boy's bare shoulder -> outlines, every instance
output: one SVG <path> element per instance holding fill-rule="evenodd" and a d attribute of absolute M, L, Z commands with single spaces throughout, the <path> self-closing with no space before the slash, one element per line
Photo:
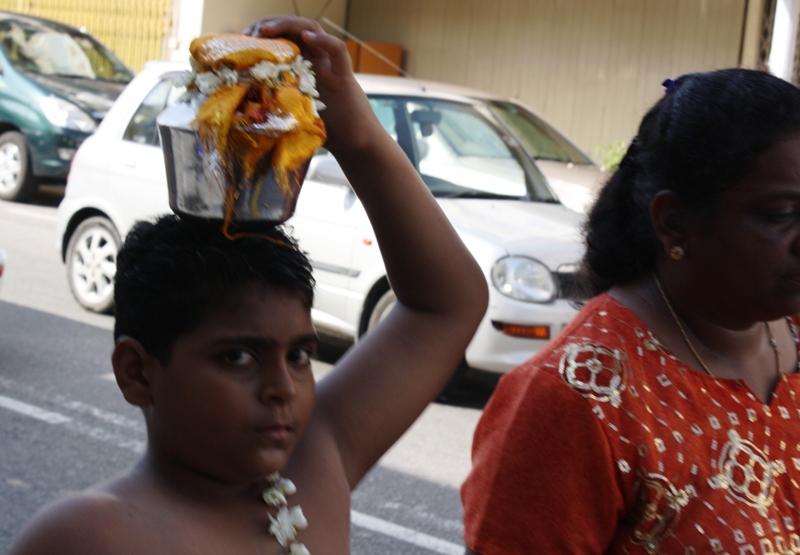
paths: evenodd
<path fill-rule="evenodd" d="M 69 495 L 45 507 L 24 528 L 13 545 L 9 555 L 26 555 L 31 554 L 46 555 L 50 553 L 64 555 L 78 554 L 91 555 L 96 553 L 112 555 L 133 553 L 131 542 L 131 528 L 129 516 L 129 504 L 114 493 L 106 490 L 96 489 Z"/>

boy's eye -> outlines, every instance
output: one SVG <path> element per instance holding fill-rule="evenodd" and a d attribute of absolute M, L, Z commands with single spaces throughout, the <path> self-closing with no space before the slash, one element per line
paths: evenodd
<path fill-rule="evenodd" d="M 243 366 L 251 363 L 254 359 L 253 355 L 245 350 L 237 349 L 239 350 L 235 350 L 229 351 L 223 354 L 222 358 L 226 363 L 237 366 Z"/>
<path fill-rule="evenodd" d="M 310 365 L 312 356 L 315 354 L 315 349 L 310 347 L 301 347 L 290 351 L 288 358 L 289 362 L 295 365 Z"/>

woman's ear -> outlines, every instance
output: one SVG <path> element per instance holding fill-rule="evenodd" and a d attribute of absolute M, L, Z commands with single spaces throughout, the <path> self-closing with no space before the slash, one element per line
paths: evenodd
<path fill-rule="evenodd" d="M 687 215 L 685 209 L 672 191 L 662 190 L 655 195 L 650 206 L 650 214 L 653 227 L 663 246 L 664 252 L 675 260 L 679 260 L 685 256 L 687 247 Z M 676 253 L 681 253 L 677 257 Z"/>
<path fill-rule="evenodd" d="M 160 364 L 156 358 L 147 352 L 140 342 L 130 337 L 123 336 L 116 343 L 112 356 L 112 364 L 117 383 L 126 401 L 132 405 L 144 408 L 152 403 L 152 397 L 151 380 L 155 366 Z"/>

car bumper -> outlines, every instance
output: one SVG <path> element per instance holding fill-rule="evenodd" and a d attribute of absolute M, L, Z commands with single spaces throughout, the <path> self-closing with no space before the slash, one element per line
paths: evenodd
<path fill-rule="evenodd" d="M 56 133 L 34 133 L 26 135 L 31 147 L 31 161 L 33 172 L 36 177 L 62 180 L 67 177 L 72 159 L 80 144 L 91 134 L 78 131 L 64 129 Z"/>
<path fill-rule="evenodd" d="M 540 350 L 566 326 L 578 312 L 568 301 L 560 299 L 548 304 L 526 303 L 507 298 L 494 291 L 487 312 L 465 354 L 467 363 L 471 368 L 497 373 L 505 373 L 529 359 Z M 498 324 L 511 324 L 525 326 L 546 326 L 549 330 L 549 339 L 536 339 L 511 336 L 496 328 Z"/>

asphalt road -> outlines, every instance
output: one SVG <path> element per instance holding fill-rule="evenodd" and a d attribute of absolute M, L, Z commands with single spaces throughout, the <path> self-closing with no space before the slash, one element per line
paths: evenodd
<path fill-rule="evenodd" d="M 0 553 L 5 553 L 22 524 L 43 504 L 68 491 L 77 490 L 122 471 L 135 460 L 144 447 L 145 435 L 141 414 L 123 401 L 110 374 L 112 317 L 84 312 L 70 296 L 64 270 L 55 246 L 55 211 L 62 190 L 52 188 L 39 195 L 33 204 L 13 204 L 0 201 L 0 246 L 7 252 L 7 265 L 0 292 L 0 503 Z M 432 404 L 404 437 L 391 449 L 353 494 L 351 546 L 353 554 L 462 554 L 462 512 L 457 488 L 469 470 L 469 451 L 473 429 L 492 387 L 474 380 L 447 403 Z M 327 340 L 314 366 L 317 376 L 326 373 L 348 346 L 339 341 Z"/>

